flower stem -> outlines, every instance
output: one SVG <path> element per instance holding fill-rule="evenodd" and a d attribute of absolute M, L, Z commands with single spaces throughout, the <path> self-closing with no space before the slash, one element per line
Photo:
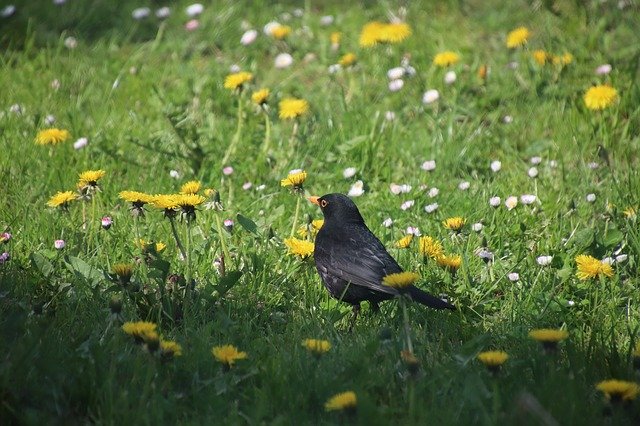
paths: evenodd
<path fill-rule="evenodd" d="M 268 154 L 269 148 L 270 148 L 271 138 L 271 124 L 270 119 L 268 114 L 265 110 L 264 112 L 265 122 L 265 136 L 262 150 L 265 155 Z"/>
<path fill-rule="evenodd" d="M 298 196 L 296 204 L 296 206 L 293 223 L 290 235 L 292 238 L 295 234 L 296 228 L 299 215 L 300 203 L 300 197 Z"/>
<path fill-rule="evenodd" d="M 238 97 L 237 127 L 236 132 L 232 140 L 227 149 L 222 161 L 223 167 L 228 161 L 231 156 L 235 151 L 236 147 L 239 142 L 241 138 L 243 121 L 242 118 L 243 117 L 242 110 L 243 101 L 242 97 L 242 91 Z"/>
<path fill-rule="evenodd" d="M 406 337 L 407 349 L 413 355 L 413 348 L 411 336 L 411 332 L 408 313 L 406 306 L 405 299 L 402 295 L 399 302 L 403 313 L 403 317 L 405 336 Z"/>
<path fill-rule="evenodd" d="M 226 243 L 225 238 L 225 234 L 223 233 L 222 222 L 218 213 L 217 212 L 215 216 L 216 218 L 216 225 L 219 238 L 223 253 L 224 258 L 223 260 L 223 264 L 231 260 L 229 253 Z"/>
<path fill-rule="evenodd" d="M 186 232 L 186 271 L 185 278 L 186 282 L 185 291 L 185 299 L 187 299 L 190 294 L 191 282 L 192 278 L 191 261 L 191 250 L 192 240 L 191 225 L 189 219 L 185 220 Z"/>
<path fill-rule="evenodd" d="M 179 236 L 175 223 L 175 219 L 173 218 L 169 218 L 170 223 L 173 235 L 179 250 L 181 254 L 183 259 L 186 259 L 187 257 L 186 253 Z"/>

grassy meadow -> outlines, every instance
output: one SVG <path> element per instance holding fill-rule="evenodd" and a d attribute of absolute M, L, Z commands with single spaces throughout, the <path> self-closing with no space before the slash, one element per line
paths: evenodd
<path fill-rule="evenodd" d="M 246 424 L 631 425 L 640 423 L 640 292 L 639 163 L 640 135 L 640 9 L 636 0 L 544 1 L 286 2 L 190 2 L 39 0 L 0 4 L 0 334 L 0 424 Z M 365 303 L 353 331 L 348 333 L 351 307 L 329 297 L 319 278 L 310 252 L 322 213 L 304 196 L 349 192 L 369 226 L 405 270 L 419 274 L 418 287 L 447 299 L 459 310 L 439 312 L 402 299 L 386 301 L 376 313 Z M 552 329 L 536 339 L 528 335 L 534 329 Z"/>

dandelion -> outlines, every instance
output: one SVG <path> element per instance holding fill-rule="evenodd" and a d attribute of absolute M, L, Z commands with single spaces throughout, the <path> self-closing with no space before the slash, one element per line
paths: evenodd
<path fill-rule="evenodd" d="M 133 272 L 134 266 L 129 263 L 118 263 L 113 265 L 112 269 L 112 273 L 116 276 L 121 285 L 126 285 L 130 282 Z"/>
<path fill-rule="evenodd" d="M 341 411 L 354 412 L 357 406 L 357 397 L 354 391 L 348 391 L 346 392 L 340 393 L 333 396 L 328 400 L 326 402 L 324 406 L 326 411 Z"/>
<path fill-rule="evenodd" d="M 596 389 L 604 393 L 607 399 L 615 403 L 634 400 L 640 392 L 640 386 L 633 382 L 611 379 L 599 382 L 596 386 Z"/>
<path fill-rule="evenodd" d="M 127 334 L 133 337 L 136 343 L 143 343 L 150 338 L 157 337 L 157 326 L 155 323 L 142 321 L 136 322 L 125 322 L 122 326 L 122 330 Z"/>
<path fill-rule="evenodd" d="M 637 215 L 637 211 L 635 207 L 631 207 L 631 206 L 623 210 L 623 215 L 628 219 L 635 219 Z"/>
<path fill-rule="evenodd" d="M 549 56 L 544 50 L 534 50 L 536 51 L 532 52 L 532 56 L 534 60 L 538 65 L 543 66 L 548 62 Z"/>
<path fill-rule="evenodd" d="M 618 91 L 614 88 L 608 85 L 599 85 L 591 87 L 587 90 L 583 97 L 584 102 L 587 108 L 591 110 L 602 110 L 609 107 L 618 100 Z"/>
<path fill-rule="evenodd" d="M 431 236 L 424 236 L 419 239 L 419 252 L 425 259 L 427 258 L 436 259 L 443 255 L 443 248 L 442 244 Z"/>
<path fill-rule="evenodd" d="M 279 25 L 281 24 L 274 26 L 271 30 L 270 35 L 276 39 L 281 40 L 288 36 L 292 31 L 291 27 L 286 25 Z"/>
<path fill-rule="evenodd" d="M 287 246 L 289 254 L 297 256 L 304 259 L 312 255 L 315 247 L 313 242 L 302 240 L 292 237 L 293 238 L 288 238 L 283 241 L 286 246 Z"/>
<path fill-rule="evenodd" d="M 196 207 L 200 205 L 206 201 L 206 198 L 200 195 L 194 194 L 175 194 L 175 201 L 177 206 L 181 208 L 184 216 L 186 217 L 188 221 L 196 220 Z"/>
<path fill-rule="evenodd" d="M 516 48 L 522 46 L 526 44 L 531 35 L 531 33 L 529 29 L 525 27 L 519 27 L 508 33 L 506 40 L 506 44 L 509 49 Z"/>
<path fill-rule="evenodd" d="M 329 37 L 332 49 L 336 51 L 339 47 L 342 36 L 342 33 L 338 32 L 332 32 Z"/>
<path fill-rule="evenodd" d="M 250 82 L 253 78 L 253 74 L 248 72 L 240 72 L 231 74 L 226 77 L 224 83 L 224 88 L 231 90 L 241 90 L 246 83 Z"/>
<path fill-rule="evenodd" d="M 251 98 L 252 102 L 257 105 L 261 106 L 267 103 L 268 98 L 270 93 L 270 90 L 266 88 L 263 88 L 259 90 L 252 93 Z"/>
<path fill-rule="evenodd" d="M 181 186 L 180 193 L 183 194 L 195 194 L 200 191 L 202 184 L 198 181 L 193 180 L 193 181 L 186 182 L 186 183 Z"/>
<path fill-rule="evenodd" d="M 172 219 L 177 213 L 177 209 L 179 208 L 178 201 L 178 194 L 161 194 L 153 197 L 151 204 L 155 207 L 164 210 L 165 217 Z"/>
<path fill-rule="evenodd" d="M 353 53 L 347 53 L 340 58 L 338 62 L 341 66 L 346 68 L 347 67 L 353 66 L 357 62 L 357 58 L 355 54 Z"/>
<path fill-rule="evenodd" d="M 461 217 L 457 216 L 456 217 L 452 217 L 448 218 L 442 222 L 443 226 L 447 229 L 457 232 L 461 231 L 465 223 L 465 219 Z"/>
<path fill-rule="evenodd" d="M 379 43 L 398 43 L 408 38 L 411 34 L 411 29 L 409 25 L 405 23 L 392 23 L 388 24 L 375 21 L 366 24 L 362 29 L 359 41 L 361 47 L 372 47 Z"/>
<path fill-rule="evenodd" d="M 411 243 L 413 239 L 413 234 L 409 234 L 404 237 L 397 241 L 396 241 L 395 246 L 396 248 L 405 249 L 403 248 L 408 248 Z"/>
<path fill-rule="evenodd" d="M 103 170 L 89 170 L 83 172 L 79 174 L 79 178 L 77 186 L 83 193 L 87 193 L 91 191 L 95 191 L 98 187 L 98 181 L 103 178 L 107 173 Z"/>
<path fill-rule="evenodd" d="M 136 191 L 125 190 L 119 193 L 119 198 L 123 200 L 131 203 L 130 210 L 134 216 L 144 216 L 144 205 L 154 202 L 154 196 L 144 193 Z"/>
<path fill-rule="evenodd" d="M 172 341 L 160 340 L 160 353 L 162 358 L 167 360 L 171 359 L 175 357 L 182 356 L 182 346 L 176 342 Z"/>
<path fill-rule="evenodd" d="M 612 277 L 614 273 L 612 266 L 609 264 L 601 261 L 591 256 L 582 254 L 575 258 L 577 266 L 576 276 L 581 280 L 585 280 L 601 276 Z"/>
<path fill-rule="evenodd" d="M 331 344 L 328 340 L 310 339 L 306 339 L 302 341 L 302 346 L 306 348 L 311 354 L 318 356 L 323 354 L 327 352 L 331 349 Z"/>
<path fill-rule="evenodd" d="M 401 272 L 387 275 L 383 278 L 382 283 L 390 287 L 398 289 L 402 289 L 412 285 L 419 280 L 420 276 L 416 273 L 410 272 Z"/>
<path fill-rule="evenodd" d="M 298 230 L 298 235 L 301 237 L 305 237 L 309 229 L 312 237 L 315 237 L 324 224 L 324 220 L 322 219 L 315 219 L 317 220 L 312 220 L 310 224 L 306 226 L 301 226 Z"/>
<path fill-rule="evenodd" d="M 443 255 L 436 258 L 436 263 L 441 267 L 448 270 L 449 272 L 454 273 L 460 268 L 462 261 L 462 257 L 459 255 Z"/>
<path fill-rule="evenodd" d="M 70 203 L 74 201 L 78 198 L 77 194 L 72 191 L 68 191 L 62 192 L 59 191 L 48 200 L 47 206 L 55 208 L 67 209 Z"/>
<path fill-rule="evenodd" d="M 503 364 L 506 362 L 509 356 L 506 352 L 502 351 L 486 351 L 478 354 L 477 357 L 480 362 L 487 367 L 489 371 L 495 374 L 498 373 Z"/>
<path fill-rule="evenodd" d="M 279 106 L 279 117 L 282 119 L 294 119 L 299 117 L 307 113 L 309 109 L 309 105 L 307 101 L 302 99 L 291 98 L 287 98 L 280 101 Z"/>
<path fill-rule="evenodd" d="M 485 81 L 488 75 L 488 69 L 487 65 L 483 64 L 478 68 L 477 75 L 480 80 Z"/>
<path fill-rule="evenodd" d="M 546 352 L 551 352 L 556 350 L 559 342 L 566 339 L 569 335 L 568 331 L 564 330 L 554 329 L 534 329 L 529 332 L 529 337 L 541 343 Z"/>
<path fill-rule="evenodd" d="M 247 359 L 247 353 L 238 350 L 235 346 L 231 345 L 224 345 L 222 346 L 217 346 L 212 348 L 212 354 L 216 360 L 223 364 L 226 370 L 233 366 L 237 360 Z"/>
<path fill-rule="evenodd" d="M 400 353 L 401 360 L 407 367 L 407 368 L 412 375 L 416 375 L 418 373 L 420 366 L 420 362 L 418 358 L 411 351 L 407 350 L 402 350 Z"/>
<path fill-rule="evenodd" d="M 63 130 L 55 128 L 48 129 L 38 132 L 35 140 L 36 144 L 41 145 L 57 145 L 69 139 L 70 134 L 67 130 Z"/>
<path fill-rule="evenodd" d="M 449 66 L 454 65 L 460 61 L 460 55 L 454 52 L 450 51 L 445 51 L 440 53 L 436 54 L 433 60 L 433 64 L 440 67 L 445 67 Z"/>

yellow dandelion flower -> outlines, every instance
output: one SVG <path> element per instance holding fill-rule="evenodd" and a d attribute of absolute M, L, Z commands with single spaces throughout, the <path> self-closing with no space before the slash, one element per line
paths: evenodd
<path fill-rule="evenodd" d="M 437 264 L 442 267 L 449 270 L 451 272 L 457 271 L 461 265 L 462 261 L 462 257 L 459 255 L 443 255 L 435 259 Z"/>
<path fill-rule="evenodd" d="M 452 51 L 445 51 L 440 53 L 436 54 L 433 60 L 433 64 L 437 66 L 444 67 L 454 65 L 460 61 L 460 55 Z"/>
<path fill-rule="evenodd" d="M 543 347 L 546 351 L 553 351 L 556 349 L 559 342 L 568 338 L 569 332 L 565 330 L 555 329 L 535 329 L 528 332 L 529 337 L 541 343 Z"/>
<path fill-rule="evenodd" d="M 330 43 L 333 45 L 339 45 L 340 41 L 341 41 L 342 33 L 340 32 L 332 32 L 330 35 Z"/>
<path fill-rule="evenodd" d="M 245 359 L 247 358 L 247 353 L 239 351 L 235 346 L 231 345 L 225 345 L 221 346 L 217 346 L 212 348 L 212 354 L 215 358 L 215 359 L 223 364 L 227 367 L 232 367 L 235 361 Z"/>
<path fill-rule="evenodd" d="M 531 33 L 529 29 L 525 27 L 518 27 L 507 34 L 506 44 L 508 48 L 516 48 L 522 46 L 526 44 L 531 35 Z"/>
<path fill-rule="evenodd" d="M 506 362 L 509 356 L 506 352 L 502 351 L 486 351 L 478 354 L 477 359 L 491 371 L 495 373 L 499 370 L 502 365 Z"/>
<path fill-rule="evenodd" d="M 477 74 L 479 79 L 484 81 L 485 80 L 486 80 L 488 73 L 488 66 L 484 64 L 478 68 Z"/>
<path fill-rule="evenodd" d="M 537 341 L 542 342 L 558 342 L 566 339 L 569 335 L 568 331 L 564 330 L 556 329 L 534 329 L 529 332 L 529 337 Z"/>
<path fill-rule="evenodd" d="M 441 243 L 435 239 L 429 236 L 424 236 L 419 238 L 419 252 L 423 257 L 428 258 L 436 259 L 443 255 L 443 247 Z"/>
<path fill-rule="evenodd" d="M 635 219 L 637 215 L 637 211 L 635 207 L 631 207 L 631 206 L 623 210 L 623 214 L 626 218 L 631 219 Z"/>
<path fill-rule="evenodd" d="M 205 197 L 197 194 L 189 193 L 183 194 L 176 194 L 176 201 L 179 206 L 183 208 L 190 208 L 196 207 L 206 201 Z"/>
<path fill-rule="evenodd" d="M 465 219 L 461 217 L 457 216 L 458 217 L 454 217 L 448 218 L 442 222 L 444 227 L 447 229 L 458 232 L 462 229 L 465 223 Z"/>
<path fill-rule="evenodd" d="M 415 356 L 413 352 L 406 350 L 401 350 L 400 355 L 401 359 L 408 369 L 410 373 L 415 374 L 419 371 L 420 363 L 419 359 Z"/>
<path fill-rule="evenodd" d="M 161 194 L 153 196 L 151 204 L 155 207 L 160 209 L 169 210 L 173 210 L 179 208 L 178 202 L 178 198 L 179 194 Z"/>
<path fill-rule="evenodd" d="M 543 66 L 546 64 L 549 58 L 550 57 L 548 53 L 543 50 L 534 50 L 536 51 L 532 52 L 532 56 L 534 60 L 538 65 Z"/>
<path fill-rule="evenodd" d="M 97 182 L 107 174 L 104 170 L 89 170 L 83 172 L 79 174 L 79 180 L 77 184 L 77 188 L 83 188 L 89 186 L 93 187 L 97 186 Z"/>
<path fill-rule="evenodd" d="M 333 396 L 325 402 L 325 411 L 341 411 L 345 410 L 350 411 L 354 410 L 357 406 L 357 397 L 354 391 L 349 391 L 340 393 Z"/>
<path fill-rule="evenodd" d="M 385 24 L 375 21 L 366 24 L 361 31 L 360 38 L 359 42 L 361 47 L 370 47 L 375 45 L 380 42 L 381 36 L 383 32 Z"/>
<path fill-rule="evenodd" d="M 157 327 L 156 323 L 141 321 L 136 322 L 125 322 L 122 326 L 122 330 L 127 334 L 133 337 L 137 343 L 141 343 L 147 340 L 153 340 L 158 337 L 156 329 Z"/>
<path fill-rule="evenodd" d="M 585 280 L 597 277 L 601 275 L 608 277 L 611 277 L 615 274 L 611 265 L 595 258 L 589 255 L 582 254 L 575 257 L 577 268 L 576 276 L 581 280 Z"/>
<path fill-rule="evenodd" d="M 416 273 L 412 272 L 401 272 L 387 275 L 383 278 L 382 283 L 390 287 L 401 289 L 412 285 L 419 280 L 420 276 Z"/>
<path fill-rule="evenodd" d="M 201 183 L 198 181 L 193 180 L 193 181 L 186 182 L 186 183 L 181 186 L 180 193 L 183 194 L 195 194 L 200 191 L 201 187 Z"/>
<path fill-rule="evenodd" d="M 311 232 L 311 237 L 315 237 L 323 225 L 325 220 L 321 219 L 317 219 L 312 221 L 310 225 L 303 225 L 299 227 L 297 234 L 301 237 L 303 238 L 307 236 L 308 230 L 312 231 Z"/>
<path fill-rule="evenodd" d="M 411 243 L 413 239 L 413 234 L 407 234 L 407 235 L 395 242 L 395 247 L 398 248 L 403 249 L 408 248 Z"/>
<path fill-rule="evenodd" d="M 286 187 L 291 186 L 295 188 L 301 188 L 307 177 L 306 171 L 302 170 L 295 170 L 297 171 L 290 172 L 287 177 L 281 180 L 281 186 Z"/>
<path fill-rule="evenodd" d="M 136 191 L 125 190 L 119 193 L 119 198 L 127 202 L 129 202 L 138 207 L 140 207 L 146 204 L 150 203 L 154 200 L 153 196 L 148 194 Z"/>
<path fill-rule="evenodd" d="M 270 35 L 276 39 L 281 40 L 288 36 L 292 31 L 291 27 L 286 25 L 277 25 L 272 28 Z"/>
<path fill-rule="evenodd" d="M 294 119 L 303 115 L 307 113 L 309 109 L 309 105 L 307 101 L 302 99 L 291 98 L 287 98 L 280 101 L 279 106 L 279 115 L 280 119 Z"/>
<path fill-rule="evenodd" d="M 182 356 L 182 346 L 175 341 L 171 341 L 161 340 L 160 345 L 161 355 L 166 358 L 171 358 L 175 357 Z"/>
<path fill-rule="evenodd" d="M 598 85 L 590 88 L 586 91 L 583 97 L 584 102 L 587 108 L 593 110 L 602 110 L 608 108 L 616 102 L 618 98 L 618 91 L 614 88 L 608 85 Z"/>
<path fill-rule="evenodd" d="M 552 56 L 552 60 L 553 64 L 562 66 L 567 65 L 572 63 L 574 58 L 572 54 L 568 53 L 564 53 L 563 55 L 557 56 L 559 55 L 554 55 Z"/>
<path fill-rule="evenodd" d="M 75 192 L 71 191 L 60 192 L 59 191 L 48 200 L 47 204 L 49 207 L 58 208 L 56 207 L 64 208 L 68 207 L 69 203 L 70 203 L 78 198 L 78 196 Z"/>
<path fill-rule="evenodd" d="M 113 274 L 116 275 L 121 283 L 128 283 L 133 275 L 134 266 L 129 263 L 118 263 L 113 265 L 112 270 Z"/>
<path fill-rule="evenodd" d="M 287 246 L 289 254 L 297 256 L 304 259 L 312 255 L 315 247 L 313 242 L 302 240 L 292 237 L 293 238 L 288 238 L 283 241 L 286 246 Z"/>
<path fill-rule="evenodd" d="M 306 339 L 302 341 L 302 346 L 306 348 L 309 352 L 315 355 L 320 355 L 325 353 L 329 351 L 332 346 L 330 342 L 326 340 L 312 339 Z"/>
<path fill-rule="evenodd" d="M 165 250 L 167 246 L 165 243 L 161 242 L 149 242 L 141 238 L 137 241 L 136 245 L 140 247 L 145 253 L 154 251 L 157 253 L 159 253 Z"/>
<path fill-rule="evenodd" d="M 604 393 L 607 398 L 614 402 L 634 400 L 640 392 L 640 386 L 634 382 L 611 379 L 599 382 L 596 386 L 596 389 Z"/>
<path fill-rule="evenodd" d="M 70 138 L 70 133 L 66 130 L 59 129 L 55 128 L 52 128 L 39 131 L 35 139 L 36 144 L 41 145 L 56 145 L 62 143 Z"/>
<path fill-rule="evenodd" d="M 266 103 L 270 93 L 270 90 L 267 88 L 263 88 L 259 90 L 254 92 L 253 91 L 251 98 L 252 102 L 258 105 L 262 105 Z"/>
<path fill-rule="evenodd" d="M 341 66 L 346 68 L 347 67 L 352 66 L 357 62 L 357 58 L 355 54 L 353 53 L 347 53 L 341 57 L 338 62 Z"/>
<path fill-rule="evenodd" d="M 411 34 L 411 28 L 408 24 L 401 22 L 395 23 L 386 24 L 383 30 L 381 40 L 379 40 L 383 42 L 394 43 L 398 43 L 408 38 Z"/>
<path fill-rule="evenodd" d="M 253 74 L 248 72 L 239 72 L 228 75 L 225 79 L 224 84 L 224 88 L 231 90 L 242 89 L 242 87 L 253 79 Z"/>

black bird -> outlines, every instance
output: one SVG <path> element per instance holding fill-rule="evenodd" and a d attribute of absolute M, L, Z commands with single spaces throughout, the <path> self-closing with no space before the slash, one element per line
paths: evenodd
<path fill-rule="evenodd" d="M 378 302 L 390 299 L 400 294 L 398 290 L 381 283 L 384 277 L 391 274 L 402 272 L 402 269 L 386 250 L 382 243 L 367 227 L 357 207 L 351 199 L 342 194 L 333 193 L 318 197 L 308 197 L 309 201 L 321 207 L 324 217 L 324 223 L 317 235 L 315 242 L 314 256 L 317 270 L 326 288 L 333 297 L 353 306 L 352 328 L 363 301 L 368 301 L 374 309 L 378 309 Z M 403 292 L 419 303 L 437 309 L 456 309 L 452 305 L 413 286 L 408 286 Z"/>

